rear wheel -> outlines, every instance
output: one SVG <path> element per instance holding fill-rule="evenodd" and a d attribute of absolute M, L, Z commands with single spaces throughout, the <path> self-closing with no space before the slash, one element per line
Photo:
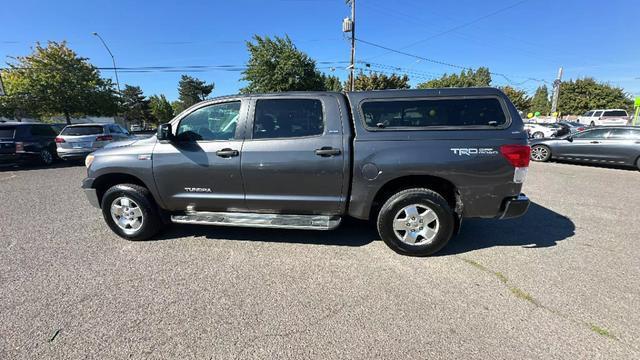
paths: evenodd
<path fill-rule="evenodd" d="M 119 236 L 129 240 L 145 240 L 150 238 L 159 232 L 163 226 L 159 211 L 148 189 L 138 185 L 132 184 L 119 184 L 108 189 L 103 196 L 101 206 L 104 218 L 110 228 Z"/>
<path fill-rule="evenodd" d="M 427 256 L 435 253 L 444 247 L 453 235 L 455 225 L 453 212 L 446 201 L 440 194 L 425 188 L 414 188 L 401 191 L 390 197 L 382 207 L 378 215 L 377 224 L 378 232 L 387 245 L 398 253 L 416 256 Z"/>
<path fill-rule="evenodd" d="M 39 154 L 39 157 L 40 161 L 43 165 L 47 165 L 47 166 L 52 164 L 54 160 L 54 156 L 50 149 L 46 148 L 42 150 L 41 150 Z"/>
<path fill-rule="evenodd" d="M 639 171 L 640 169 L 640 156 L 636 161 L 636 166 L 638 169 Z"/>
<path fill-rule="evenodd" d="M 548 146 L 542 145 L 534 145 L 531 150 L 531 160 L 535 161 L 542 162 L 548 161 L 551 157 L 551 151 Z"/>

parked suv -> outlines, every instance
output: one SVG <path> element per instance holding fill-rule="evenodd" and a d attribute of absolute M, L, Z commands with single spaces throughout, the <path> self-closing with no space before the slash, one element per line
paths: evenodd
<path fill-rule="evenodd" d="M 584 124 L 590 126 L 626 126 L 629 121 L 629 116 L 626 110 L 620 109 L 601 109 L 599 110 L 592 110 L 587 112 L 581 116 L 577 119 L 579 123 Z"/>
<path fill-rule="evenodd" d="M 65 127 L 55 139 L 58 155 L 65 160 L 82 160 L 90 153 L 112 142 L 127 140 L 131 138 L 130 133 L 118 124 L 82 124 L 80 125 L 70 125 Z"/>
<path fill-rule="evenodd" d="M 162 227 L 163 221 L 176 223 L 327 230 L 337 227 L 344 216 L 373 220 L 382 239 L 396 252 L 424 256 L 439 251 L 459 229 L 462 218 L 513 218 L 525 213 L 529 205 L 528 197 L 520 193 L 529 163 L 530 149 L 520 116 L 506 95 L 495 88 L 469 88 L 464 89 L 396 90 L 344 93 L 312 92 L 242 95 L 218 98 L 194 105 L 167 124 L 159 125 L 157 136 L 122 146 L 98 150 L 86 158 L 88 173 L 82 186 L 91 204 L 102 209 L 104 219 L 113 231 L 125 239 L 142 240 L 154 236 Z"/>
<path fill-rule="evenodd" d="M 2 122 L 0 125 L 0 162 L 24 162 L 33 161 L 48 165 L 52 164 L 56 157 L 56 151 L 55 140 L 57 133 L 49 124 L 35 123 L 9 122 Z"/>

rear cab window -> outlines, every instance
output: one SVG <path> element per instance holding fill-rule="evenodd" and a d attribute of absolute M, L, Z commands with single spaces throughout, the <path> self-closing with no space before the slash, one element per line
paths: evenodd
<path fill-rule="evenodd" d="M 317 99 L 258 99 L 256 102 L 255 117 L 253 129 L 253 139 L 296 138 L 301 137 L 318 136 L 324 134 L 324 118 L 322 102 Z"/>
<path fill-rule="evenodd" d="M 503 129 L 509 125 L 510 119 L 505 108 L 500 100 L 496 97 L 456 98 L 446 98 L 389 99 L 364 100 L 361 104 L 361 110 L 366 128 L 370 130 L 391 130 L 395 129 L 412 130 L 422 130 L 465 127 L 490 129 L 497 128 Z"/>
<path fill-rule="evenodd" d="M 73 136 L 96 135 L 103 133 L 103 126 L 67 126 L 59 135 Z"/>

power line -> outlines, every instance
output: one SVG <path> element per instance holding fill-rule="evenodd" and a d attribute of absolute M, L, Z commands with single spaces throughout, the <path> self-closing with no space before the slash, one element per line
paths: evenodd
<path fill-rule="evenodd" d="M 465 70 L 474 70 L 473 68 L 466 66 L 454 64 L 439 60 L 427 58 L 425 57 L 409 53 L 404 51 L 391 48 L 382 45 L 367 41 L 362 39 L 356 38 L 356 41 L 372 46 L 386 50 L 390 52 L 396 53 L 421 60 L 441 65 L 455 68 Z M 521 82 L 515 82 L 507 75 L 503 73 L 489 72 L 492 75 L 498 76 L 503 78 L 512 85 L 519 86 L 524 84 L 530 81 L 534 81 L 543 83 L 548 84 L 549 82 L 543 79 L 539 79 L 530 77 L 514 76 L 511 75 L 511 77 L 518 77 L 526 79 Z"/>
<path fill-rule="evenodd" d="M 426 38 L 422 39 L 400 48 L 402 50 L 409 48 L 427 41 L 446 34 L 456 31 L 460 29 L 474 24 L 483 20 L 487 18 L 498 14 L 520 5 L 529 0 L 521 0 L 510 5 L 496 10 L 490 13 L 481 16 L 464 23 L 458 25 L 432 35 Z M 374 59 L 386 55 L 394 51 L 392 51 L 385 53 L 369 58 L 370 59 Z"/>

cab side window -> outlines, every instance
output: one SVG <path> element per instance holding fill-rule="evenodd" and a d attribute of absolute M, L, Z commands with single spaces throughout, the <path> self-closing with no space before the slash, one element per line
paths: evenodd
<path fill-rule="evenodd" d="M 232 140 L 235 138 L 237 124 L 240 112 L 241 102 L 236 101 L 226 103 L 214 104 L 200 108 L 189 114 L 181 120 L 176 133 L 176 137 L 178 141 L 199 141 Z"/>
<path fill-rule="evenodd" d="M 575 139 L 605 139 L 610 131 L 611 130 L 605 129 L 596 129 L 594 130 L 584 131 L 576 134 L 572 137 Z"/>
<path fill-rule="evenodd" d="M 256 101 L 256 106 L 253 133 L 253 139 L 306 137 L 320 135 L 324 133 L 324 118 L 321 100 L 316 99 L 261 99 Z"/>

